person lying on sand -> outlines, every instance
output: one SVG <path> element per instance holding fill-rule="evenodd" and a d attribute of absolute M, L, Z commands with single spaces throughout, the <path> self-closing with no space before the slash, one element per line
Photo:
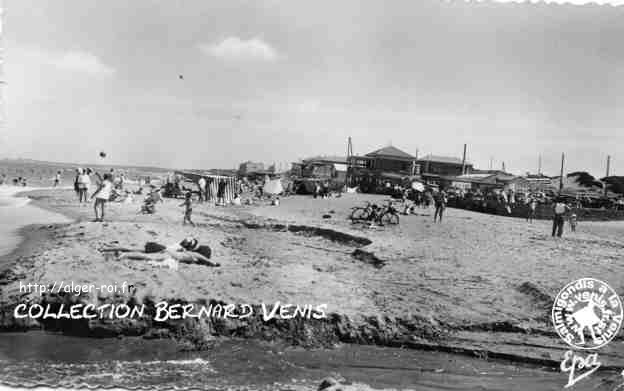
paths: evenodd
<path fill-rule="evenodd" d="M 118 259 L 121 260 L 125 259 L 134 260 L 138 260 L 158 262 L 163 262 L 168 259 L 172 258 L 182 263 L 202 265 L 212 267 L 217 267 L 221 264 L 209 260 L 201 254 L 191 251 L 182 251 L 172 252 L 168 250 L 166 250 L 156 253 L 130 252 L 125 252 L 119 255 Z"/>
<path fill-rule="evenodd" d="M 209 246 L 205 245 L 200 245 L 196 238 L 188 237 L 179 243 L 169 246 L 165 246 L 155 242 L 147 242 L 144 251 L 133 249 L 117 247 L 105 249 L 101 251 L 112 251 L 121 253 L 117 259 L 141 260 L 155 262 L 165 262 L 167 259 L 172 258 L 179 262 L 190 264 L 196 264 L 213 267 L 219 267 L 219 263 L 210 261 L 211 255 L 211 250 Z"/>

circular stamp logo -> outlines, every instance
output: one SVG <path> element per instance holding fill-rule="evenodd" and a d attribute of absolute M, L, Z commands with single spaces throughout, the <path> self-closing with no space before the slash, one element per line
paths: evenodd
<path fill-rule="evenodd" d="M 581 349 L 598 349 L 610 342 L 618 333 L 622 325 L 623 315 L 622 302 L 614 290 L 607 284 L 599 280 L 591 278 L 583 278 L 567 284 L 557 295 L 552 311 L 552 321 L 556 331 L 565 342 L 574 348 Z"/>

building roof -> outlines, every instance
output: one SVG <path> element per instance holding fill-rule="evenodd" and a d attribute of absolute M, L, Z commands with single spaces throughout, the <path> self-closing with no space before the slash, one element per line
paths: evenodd
<path fill-rule="evenodd" d="M 365 155 L 369 157 L 387 157 L 403 159 L 415 159 L 415 157 L 393 146 L 388 146 L 383 148 L 376 150 Z"/>
<path fill-rule="evenodd" d="M 420 161 L 427 161 L 439 163 L 444 163 L 451 164 L 462 165 L 462 160 L 458 158 L 454 157 L 441 156 L 433 155 L 427 155 L 423 157 L 418 159 Z M 471 165 L 473 164 L 466 160 L 465 164 L 467 165 Z"/>
<path fill-rule="evenodd" d="M 497 184 L 496 176 L 491 174 L 466 174 L 464 175 L 455 176 L 449 177 L 445 177 L 453 182 L 473 183 L 488 184 Z"/>
<path fill-rule="evenodd" d="M 303 158 L 303 163 L 324 163 L 343 164 L 347 164 L 347 157 L 345 156 L 316 156 L 304 159 Z"/>

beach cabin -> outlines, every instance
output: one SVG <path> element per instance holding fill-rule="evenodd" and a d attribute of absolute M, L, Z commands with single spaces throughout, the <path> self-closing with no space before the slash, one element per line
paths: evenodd
<path fill-rule="evenodd" d="M 388 146 L 369 153 L 364 156 L 366 159 L 366 168 L 370 170 L 391 173 L 409 175 L 414 175 L 416 158 L 413 156 L 393 146 Z"/>

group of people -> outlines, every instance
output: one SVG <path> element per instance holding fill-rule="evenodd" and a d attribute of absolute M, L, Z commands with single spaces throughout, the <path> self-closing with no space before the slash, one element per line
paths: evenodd
<path fill-rule="evenodd" d="M 568 219 L 570 226 L 570 230 L 575 233 L 577 225 L 577 215 L 569 212 L 573 212 L 569 205 L 566 204 L 562 198 L 557 198 L 552 206 L 553 214 L 552 237 L 562 237 L 566 215 Z"/>
<path fill-rule="evenodd" d="M 14 178 L 12 181 L 13 186 L 23 186 L 23 187 L 27 186 L 27 182 L 25 177 L 17 177 L 19 178 Z M 6 174 L 2 174 L 0 177 L 0 185 L 1 185 L 7 182 L 7 178 Z"/>
<path fill-rule="evenodd" d="M 434 214 L 434 222 L 442 222 L 443 215 L 448 203 L 448 195 L 444 190 L 428 189 L 424 191 L 419 191 L 409 188 L 405 188 L 395 184 L 393 191 L 393 196 L 396 198 L 401 198 L 405 206 L 404 214 L 408 214 L 409 210 L 413 212 L 416 208 L 428 209 L 433 205 L 435 209 Z"/>

